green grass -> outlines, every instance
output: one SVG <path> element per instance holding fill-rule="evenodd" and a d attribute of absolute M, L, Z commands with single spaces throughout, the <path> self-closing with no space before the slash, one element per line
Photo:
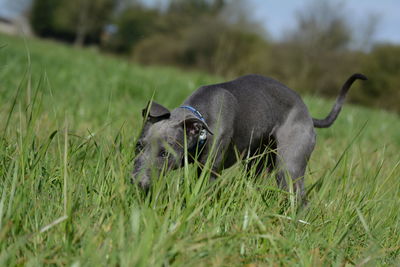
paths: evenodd
<path fill-rule="evenodd" d="M 347 105 L 332 128 L 318 131 L 317 146 L 310 161 L 306 181 L 309 191 L 309 206 L 300 210 L 289 201 L 286 193 L 278 191 L 274 179 L 256 178 L 245 174 L 243 164 L 237 164 L 224 172 L 221 178 L 212 184 L 202 181 L 208 177 L 196 178 L 194 166 L 168 173 L 156 181 L 149 196 L 145 196 L 129 183 L 135 140 L 141 125 L 140 111 L 154 94 L 155 100 L 169 107 L 175 107 L 198 86 L 222 80 L 201 73 L 185 72 L 170 68 L 140 66 L 90 50 L 80 50 L 47 41 L 23 40 L 0 35 L 0 159 L 0 266 L 14 265 L 135 266 L 171 266 L 293 265 L 306 266 L 397 265 L 400 261 L 400 121 L 398 116 L 381 111 Z M 322 117 L 329 111 L 332 101 L 305 97 L 313 116 Z"/>

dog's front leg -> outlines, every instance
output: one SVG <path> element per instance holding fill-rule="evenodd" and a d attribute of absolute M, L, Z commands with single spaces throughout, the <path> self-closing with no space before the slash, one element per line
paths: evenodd
<path fill-rule="evenodd" d="M 226 152 L 227 151 L 231 141 L 231 136 L 228 134 L 220 134 L 215 141 L 210 138 L 210 140 L 208 140 L 203 152 L 199 159 L 200 165 L 198 170 L 199 176 L 202 170 L 206 170 L 203 167 L 210 166 L 212 167 L 206 171 L 210 171 L 210 181 L 216 180 L 220 175 L 221 170 L 224 168 L 229 167 L 228 165 L 232 165 L 227 157 Z"/>

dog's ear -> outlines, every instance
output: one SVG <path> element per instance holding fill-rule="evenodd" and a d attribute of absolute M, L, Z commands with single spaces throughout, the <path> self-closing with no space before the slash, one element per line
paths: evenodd
<path fill-rule="evenodd" d="M 200 134 L 201 130 L 204 129 L 209 133 L 212 135 L 214 135 L 213 134 L 206 123 L 206 122 L 194 117 L 191 117 L 186 119 L 181 122 L 181 126 L 186 130 L 187 135 L 192 136 Z"/>
<path fill-rule="evenodd" d="M 170 116 L 170 112 L 168 109 L 161 105 L 153 101 L 149 101 L 149 102 L 146 107 L 142 110 L 142 114 L 143 118 L 153 123 L 164 119 L 168 119 Z"/>

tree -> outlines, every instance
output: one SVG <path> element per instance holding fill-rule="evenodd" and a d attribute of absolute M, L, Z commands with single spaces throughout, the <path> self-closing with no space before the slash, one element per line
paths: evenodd
<path fill-rule="evenodd" d="M 222 10 L 225 5 L 225 0 L 171 0 L 168 9 L 168 13 L 172 13 L 179 14 L 189 17 L 196 17 L 201 16 L 205 14 L 217 14 Z"/>
<path fill-rule="evenodd" d="M 99 42 L 101 34 L 104 28 L 110 20 L 115 8 L 119 2 L 115 0 L 34 0 L 31 10 L 30 19 L 32 27 L 37 34 L 44 37 L 53 37 L 69 41 L 73 41 L 76 45 L 81 46 L 87 41 L 94 42 Z"/>
<path fill-rule="evenodd" d="M 336 51 L 348 48 L 351 40 L 351 28 L 346 15 L 346 7 L 342 4 L 334 3 L 331 1 L 324 0 L 320 1 L 313 1 L 306 7 L 304 9 L 297 12 L 297 27 L 289 34 L 288 39 L 291 41 L 307 46 L 311 46 L 314 48 L 324 50 L 334 50 Z"/>
<path fill-rule="evenodd" d="M 55 34 L 54 23 L 53 19 L 54 15 L 53 15 L 55 11 L 59 5 L 59 1 L 49 0 L 35 0 L 31 8 L 30 17 L 30 22 L 34 32 L 39 35 L 45 37 L 51 36 Z"/>
<path fill-rule="evenodd" d="M 74 32 L 75 36 L 74 44 L 81 47 L 85 42 L 87 37 L 89 36 L 94 39 L 98 39 L 103 29 L 108 22 L 115 7 L 116 1 L 112 0 L 63 0 L 55 12 L 54 18 L 54 22 L 58 27 L 67 31 Z"/>
<path fill-rule="evenodd" d="M 131 5 L 123 10 L 114 21 L 116 27 L 116 31 L 103 45 L 105 48 L 110 49 L 116 52 L 130 52 L 133 47 L 140 41 L 151 36 L 153 34 L 160 31 L 160 14 L 155 10 L 145 8 L 139 5 Z"/>
<path fill-rule="evenodd" d="M 319 1 L 315 0 L 303 9 L 297 12 L 297 23 L 294 29 L 289 32 L 283 42 L 277 50 L 282 52 L 272 56 L 280 55 L 282 58 L 274 59 L 283 62 L 282 66 L 285 79 L 290 81 L 289 86 L 295 86 L 301 90 L 332 96 L 336 94 L 337 88 L 339 88 L 342 79 L 350 72 L 355 63 L 353 55 L 349 52 L 349 48 L 352 41 L 352 29 L 347 18 L 347 10 L 343 3 L 339 3 L 328 0 Z"/>

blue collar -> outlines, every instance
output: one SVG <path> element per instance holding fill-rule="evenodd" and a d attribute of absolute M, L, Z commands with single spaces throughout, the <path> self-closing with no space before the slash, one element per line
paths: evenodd
<path fill-rule="evenodd" d="M 183 106 L 178 107 L 181 108 L 189 110 L 199 119 L 204 122 L 205 122 L 205 119 L 204 118 L 199 111 L 191 106 L 185 105 Z"/>
<path fill-rule="evenodd" d="M 207 134 L 205 129 L 203 129 L 204 133 L 203 133 L 204 135 L 201 139 L 201 136 L 198 143 L 199 147 L 198 148 L 197 144 L 193 147 L 189 149 L 189 153 L 193 154 L 194 155 L 196 151 L 201 152 L 203 147 L 206 142 L 207 138 Z M 178 107 L 181 108 L 189 110 L 199 119 L 205 123 L 206 123 L 204 118 L 199 111 L 191 106 L 186 105 Z"/>

